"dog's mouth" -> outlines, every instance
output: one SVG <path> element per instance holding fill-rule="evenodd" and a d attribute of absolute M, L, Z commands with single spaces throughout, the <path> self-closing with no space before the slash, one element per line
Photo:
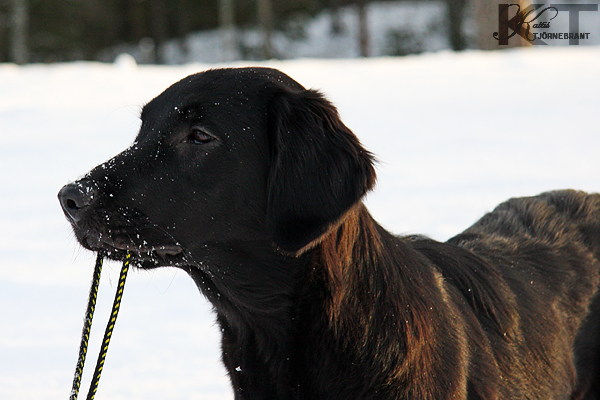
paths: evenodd
<path fill-rule="evenodd" d="M 114 238 L 104 235 L 100 235 L 94 238 L 90 237 L 87 238 L 88 249 L 104 253 L 108 258 L 120 261 L 124 260 L 127 254 L 131 254 L 137 266 L 143 268 L 153 268 L 161 266 L 178 266 L 185 260 L 183 247 L 177 244 L 149 244 L 145 242 L 138 244 L 128 238 Z"/>
<path fill-rule="evenodd" d="M 100 247 L 105 251 L 125 252 L 126 254 L 128 252 L 141 257 L 152 257 L 157 256 L 163 259 L 165 259 L 170 256 L 176 256 L 183 253 L 183 248 L 178 245 L 144 245 L 140 246 L 120 240 L 112 240 L 108 238 L 102 238 Z"/>
<path fill-rule="evenodd" d="M 85 248 L 92 251 L 102 253 L 105 257 L 117 261 L 123 261 L 129 253 L 132 257 L 132 264 L 144 268 L 153 268 L 163 266 L 181 266 L 185 264 L 186 260 L 184 248 L 166 228 L 160 226 L 152 221 L 142 213 L 129 207 L 120 207 L 115 210 L 108 209 L 96 200 L 95 206 L 87 205 L 81 199 L 79 207 L 73 199 L 73 204 L 69 204 L 68 191 L 69 187 L 60 191 L 66 200 L 62 199 L 63 209 L 71 224 L 78 242 Z"/>
<path fill-rule="evenodd" d="M 123 261 L 128 253 L 132 254 L 133 264 L 142 269 L 150 269 L 165 266 L 180 266 L 184 264 L 186 259 L 183 248 L 178 245 L 148 245 L 138 246 L 132 243 L 125 243 L 104 238 L 97 251 L 104 253 L 107 257 L 114 260 Z"/>

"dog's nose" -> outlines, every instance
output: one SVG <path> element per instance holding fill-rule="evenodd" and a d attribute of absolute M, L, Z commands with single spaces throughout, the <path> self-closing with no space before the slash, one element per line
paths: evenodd
<path fill-rule="evenodd" d="M 78 182 L 66 185 L 59 191 L 58 196 L 60 203 L 65 214 L 74 222 L 78 222 L 82 217 L 88 207 L 94 203 L 98 192 L 97 188 L 91 184 L 85 184 Z"/>

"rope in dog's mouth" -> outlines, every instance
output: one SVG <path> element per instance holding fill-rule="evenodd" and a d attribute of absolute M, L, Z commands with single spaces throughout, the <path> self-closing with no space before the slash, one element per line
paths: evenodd
<path fill-rule="evenodd" d="M 83 370 L 85 362 L 94 311 L 96 305 L 96 301 L 100 279 L 104 256 L 100 251 L 97 255 L 97 257 L 84 321 L 78 359 L 74 376 L 72 389 L 69 400 L 76 400 L 79 392 Z M 110 341 L 120 307 L 126 278 L 130 263 L 131 255 L 132 254 L 128 253 L 122 267 L 110 317 L 105 332 L 100 352 L 87 396 L 86 400 L 93 400 L 95 396 L 100 378 L 103 368 Z"/>

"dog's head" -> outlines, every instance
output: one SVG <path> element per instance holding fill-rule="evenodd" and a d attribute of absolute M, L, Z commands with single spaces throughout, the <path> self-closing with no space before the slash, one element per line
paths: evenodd
<path fill-rule="evenodd" d="M 334 107 L 316 91 L 307 90 L 280 71 L 261 68 L 211 70 L 190 76 L 174 84 L 143 108 L 140 132 L 131 147 L 91 171 L 81 179 L 61 188 L 59 200 L 79 242 L 87 249 L 106 252 L 111 258 L 122 259 L 127 251 L 134 252 L 142 266 L 185 265 L 206 257 L 202 254 L 213 245 L 232 246 L 241 242 L 268 242 L 287 253 L 298 253 L 312 245 L 373 187 L 375 179 L 372 158 L 349 129 L 341 122 Z"/>

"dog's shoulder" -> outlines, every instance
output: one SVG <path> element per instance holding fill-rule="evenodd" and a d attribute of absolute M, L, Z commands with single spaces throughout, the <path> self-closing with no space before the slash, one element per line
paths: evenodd
<path fill-rule="evenodd" d="M 471 306 L 479 321 L 502 336 L 510 337 L 516 328 L 518 317 L 514 303 L 514 297 L 510 289 L 505 283 L 501 273 L 492 263 L 469 250 L 451 242 L 439 242 L 423 236 L 410 236 L 405 238 L 411 247 L 426 257 L 442 275 L 446 283 L 456 288 L 466 301 Z"/>

